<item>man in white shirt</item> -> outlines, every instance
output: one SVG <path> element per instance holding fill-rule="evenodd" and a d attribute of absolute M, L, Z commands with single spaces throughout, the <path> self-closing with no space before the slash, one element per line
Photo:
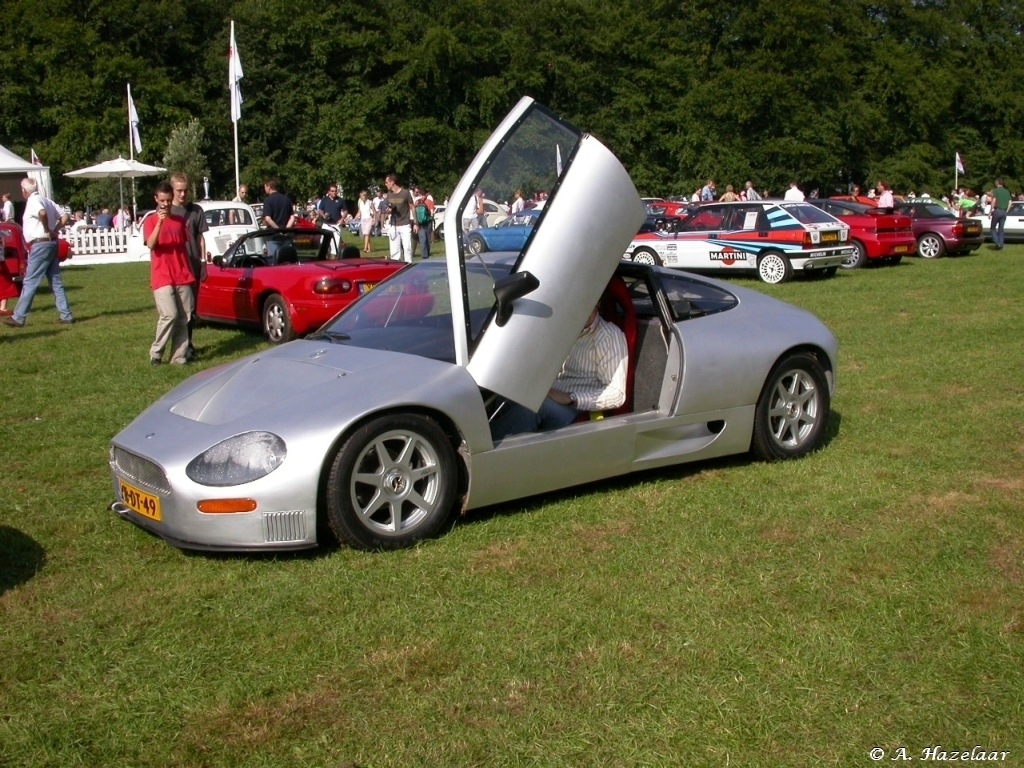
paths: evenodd
<path fill-rule="evenodd" d="M 879 180 L 877 183 L 876 188 L 878 192 L 877 205 L 880 208 L 892 208 L 894 205 L 894 198 L 890 187 L 885 181 Z"/>
<path fill-rule="evenodd" d="M 628 349 L 625 336 L 617 326 L 600 317 L 596 306 L 592 311 L 584 328 L 565 361 L 540 408 L 536 413 L 518 404 L 509 403 L 504 412 L 499 414 L 490 427 L 495 441 L 511 434 L 557 429 L 569 425 L 582 413 L 609 410 L 619 407 L 625 402 L 628 364 Z"/>
<path fill-rule="evenodd" d="M 805 194 L 800 190 L 796 181 L 792 181 L 784 196 L 784 201 L 801 202 L 805 200 Z"/>
<path fill-rule="evenodd" d="M 23 232 L 29 251 L 26 271 L 19 300 L 13 315 L 0 318 L 0 322 L 15 328 L 23 328 L 41 279 L 46 276 L 50 284 L 61 324 L 71 325 L 74 321 L 62 282 L 60 265 L 58 257 L 58 230 L 67 220 L 53 202 L 39 193 L 37 182 L 31 178 L 27 177 L 21 180 L 21 190 L 26 202 L 23 218 Z"/>

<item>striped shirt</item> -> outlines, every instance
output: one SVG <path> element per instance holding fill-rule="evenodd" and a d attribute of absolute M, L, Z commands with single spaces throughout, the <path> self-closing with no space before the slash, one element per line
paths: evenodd
<path fill-rule="evenodd" d="M 628 359 L 628 351 L 624 333 L 615 325 L 597 316 L 592 326 L 585 328 L 571 350 L 551 388 L 573 396 L 578 409 L 585 411 L 599 411 L 617 408 L 625 402 Z"/>

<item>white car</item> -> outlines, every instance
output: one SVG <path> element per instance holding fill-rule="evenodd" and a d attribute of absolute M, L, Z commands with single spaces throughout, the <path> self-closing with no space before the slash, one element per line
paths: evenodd
<path fill-rule="evenodd" d="M 484 204 L 486 219 L 486 227 L 493 227 L 510 217 L 507 209 L 503 204 L 484 198 Z M 446 205 L 440 204 L 435 207 L 434 216 L 434 227 L 438 237 L 443 239 L 444 229 L 444 213 L 446 209 Z M 477 227 L 470 227 L 471 217 L 467 217 L 462 220 L 462 231 L 467 232 Z"/>
<path fill-rule="evenodd" d="M 1011 202 L 1007 215 L 1004 227 L 1004 234 L 1006 242 L 1024 242 L 1024 202 Z M 991 215 L 979 215 L 971 216 L 981 222 L 985 240 L 992 240 L 991 223 Z"/>
<path fill-rule="evenodd" d="M 256 214 L 250 205 L 238 202 L 205 200 L 196 202 L 204 211 L 209 230 L 204 235 L 209 261 L 218 256 L 222 256 L 227 250 L 240 236 L 259 229 L 259 222 Z M 135 229 L 129 239 L 128 246 L 128 261 L 149 261 L 149 250 L 145 244 L 142 232 L 145 220 L 155 212 L 151 211 L 142 217 L 140 224 Z"/>

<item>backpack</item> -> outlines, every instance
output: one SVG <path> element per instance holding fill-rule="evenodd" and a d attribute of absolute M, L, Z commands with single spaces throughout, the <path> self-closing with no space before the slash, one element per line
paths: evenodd
<path fill-rule="evenodd" d="M 417 224 L 422 225 L 427 224 L 432 218 L 428 208 L 425 204 L 421 203 L 415 207 L 415 220 Z"/>

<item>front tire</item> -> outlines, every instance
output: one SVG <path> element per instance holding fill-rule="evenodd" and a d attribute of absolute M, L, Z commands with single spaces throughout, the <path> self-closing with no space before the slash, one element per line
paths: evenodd
<path fill-rule="evenodd" d="M 865 248 L 863 244 L 857 241 L 852 241 L 853 250 L 851 255 L 844 259 L 841 265 L 843 269 L 856 269 L 861 268 L 867 264 L 868 260 L 868 256 Z"/>
<path fill-rule="evenodd" d="M 467 246 L 469 251 L 474 255 L 478 255 L 487 251 L 488 249 L 486 244 L 482 237 L 474 235 L 469 235 L 467 239 Z"/>
<path fill-rule="evenodd" d="M 263 309 L 262 318 L 263 331 L 267 339 L 273 344 L 281 344 L 293 339 L 294 335 L 290 315 L 286 304 L 281 296 L 276 295 L 270 297 L 266 302 Z"/>
<path fill-rule="evenodd" d="M 768 251 L 760 255 L 757 264 L 758 277 L 767 284 L 779 284 L 792 279 L 792 266 L 789 261 L 782 253 L 775 251 Z"/>
<path fill-rule="evenodd" d="M 918 240 L 917 249 L 918 255 L 927 259 L 935 259 L 943 256 L 946 250 L 945 243 L 939 235 L 932 233 L 926 233 Z"/>
<path fill-rule="evenodd" d="M 830 396 L 826 375 L 819 361 L 812 354 L 796 353 L 786 357 L 777 364 L 767 378 L 756 408 L 751 448 L 759 459 L 771 461 L 797 458 L 819 448 L 824 438 L 830 413 Z"/>
<path fill-rule="evenodd" d="M 453 449 L 442 429 L 432 419 L 412 414 L 394 414 L 377 418 L 362 426 L 348 438 L 334 459 L 328 478 L 327 499 L 327 516 L 330 527 L 341 542 L 360 549 L 373 550 L 408 547 L 441 531 L 451 519 L 456 491 L 456 461 Z"/>

